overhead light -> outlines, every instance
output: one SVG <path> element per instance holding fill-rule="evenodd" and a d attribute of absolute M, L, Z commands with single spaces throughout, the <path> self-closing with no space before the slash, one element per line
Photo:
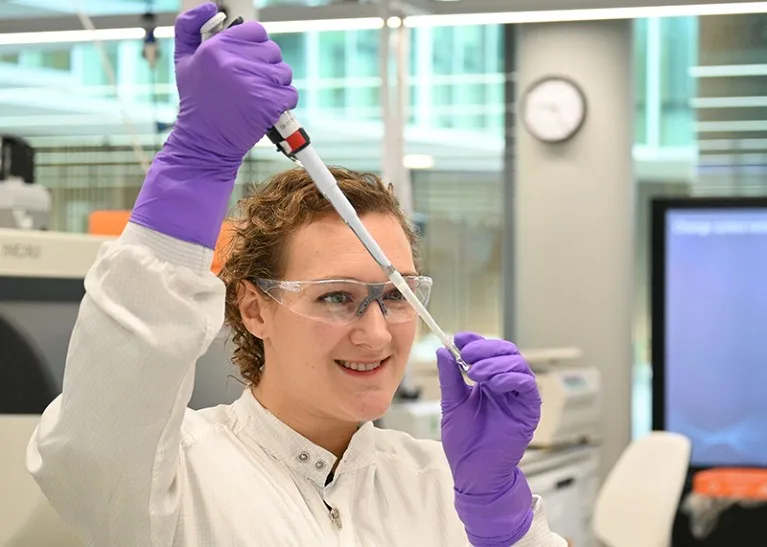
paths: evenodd
<path fill-rule="evenodd" d="M 269 34 L 329 31 L 374 30 L 383 28 L 384 24 L 384 20 L 379 17 L 363 17 L 359 18 L 321 19 L 304 21 L 298 20 L 296 21 L 264 22 L 262 24 Z"/>
<path fill-rule="evenodd" d="M 656 6 L 648 6 L 621 8 L 570 9 L 556 10 L 442 14 L 407 16 L 404 20 L 404 26 L 411 27 L 488 25 L 603 20 L 655 18 L 760 13 L 767 12 L 767 2 L 734 2 L 732 3 Z"/>
<path fill-rule="evenodd" d="M 262 24 L 269 34 L 276 34 L 331 31 L 372 30 L 384 28 L 384 20 L 379 17 L 368 17 L 364 18 L 349 18 L 284 21 L 262 22 Z M 158 38 L 170 38 L 174 37 L 174 27 L 170 26 L 164 26 L 155 28 L 155 36 Z"/>
<path fill-rule="evenodd" d="M 697 66 L 690 67 L 688 71 L 689 75 L 694 78 L 711 78 L 722 77 L 726 78 L 735 77 L 767 76 L 767 64 L 739 64 L 737 65 L 719 65 Z"/>
<path fill-rule="evenodd" d="M 136 28 L 100 29 L 94 31 L 84 30 L 60 31 L 34 32 L 6 33 L 0 33 L 0 45 L 15 45 L 61 43 L 69 43 L 86 42 L 95 40 L 104 41 L 121 40 L 144 39 L 145 31 L 141 28 Z"/>
<path fill-rule="evenodd" d="M 369 30 L 381 29 L 384 25 L 384 20 L 379 17 L 367 17 L 363 18 L 348 18 L 284 21 L 262 22 L 262 24 L 269 34 L 275 34 L 309 32 L 334 31 Z M 174 27 L 170 26 L 164 26 L 155 28 L 155 36 L 159 38 L 172 38 L 174 35 Z"/>

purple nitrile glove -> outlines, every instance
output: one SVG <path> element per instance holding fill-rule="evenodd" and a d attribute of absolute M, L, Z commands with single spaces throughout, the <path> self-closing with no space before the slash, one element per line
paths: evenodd
<path fill-rule="evenodd" d="M 251 21 L 229 29 L 201 43 L 200 29 L 217 11 L 215 3 L 207 3 L 179 15 L 175 24 L 175 56 L 176 80 L 180 98 L 180 111 L 173 129 L 162 149 L 155 157 L 132 212 L 131 221 L 178 239 L 214 248 L 226 213 L 237 172 L 245 155 L 262 138 L 283 112 L 297 105 L 297 91 L 291 86 L 292 70 L 282 60 L 280 48 L 272 41 L 259 23 Z"/>
<path fill-rule="evenodd" d="M 471 386 L 466 383 L 452 354 L 444 347 L 436 351 L 442 397 L 442 419 L 441 432 L 443 447 L 453 475 L 456 510 L 464 525 L 471 544 L 476 547 L 507 547 L 519 541 L 528 531 L 532 522 L 532 493 L 518 465 L 532 439 L 540 418 L 541 401 L 535 378 L 528 364 L 513 343 L 504 340 L 486 339 L 474 333 L 458 333 L 454 339 L 463 359 L 472 366 L 467 374 L 475 384 Z"/>

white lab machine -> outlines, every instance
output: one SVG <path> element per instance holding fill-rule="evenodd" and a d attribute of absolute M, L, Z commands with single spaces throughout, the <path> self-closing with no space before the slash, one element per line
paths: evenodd
<path fill-rule="evenodd" d="M 522 351 L 535 373 L 542 401 L 541 418 L 528 451 L 521 464 L 533 491 L 544 498 L 547 515 L 551 528 L 575 546 L 591 547 L 597 545 L 592 529 L 592 516 L 600 481 L 599 474 L 600 452 L 598 447 L 601 403 L 601 375 L 596 367 L 583 362 L 581 351 L 575 347 L 549 350 Z M 550 468 L 532 473 L 535 461 L 547 461 Z"/>
<path fill-rule="evenodd" d="M 111 238 L 77 234 L 0 228 L 0 345 L 3 349 L 3 358 L 0 362 L 0 413 L 20 413 L 13 400 L 24 406 L 24 413 L 39 413 L 55 394 L 60 391 L 69 339 L 84 292 L 84 278 L 102 244 Z M 233 402 L 242 393 L 243 385 L 236 380 L 237 370 L 230 361 L 231 351 L 226 329 L 222 330 L 208 351 L 198 362 L 195 387 L 190 406 L 200 408 Z M 36 401 L 35 408 L 28 408 L 32 401 Z M 8 382 L 1 381 L 7 376 Z M 40 393 L 32 393 L 36 388 Z"/>
<path fill-rule="evenodd" d="M 379 427 L 406 432 L 416 438 L 422 439 L 441 440 L 441 404 L 439 400 L 416 400 L 414 401 L 394 401 L 383 417 L 376 423 Z"/>
<path fill-rule="evenodd" d="M 551 529 L 566 540 L 574 547 L 596 547 L 597 544 L 592 531 L 592 522 L 593 512 L 599 487 L 599 448 L 582 445 L 553 451 L 529 449 L 520 464 L 533 493 L 542 497 L 548 523 Z"/>
<path fill-rule="evenodd" d="M 559 363 L 547 366 L 536 371 L 536 377 L 542 400 L 541 419 L 531 444 L 536 447 L 546 447 L 599 442 L 599 424 L 601 401 L 601 377 L 598 369 L 594 366 Z"/>
<path fill-rule="evenodd" d="M 581 351 L 576 348 L 552 348 L 521 351 L 535 373 L 542 400 L 541 419 L 531 446 L 544 448 L 597 442 L 601 399 L 601 375 L 596 367 L 580 363 Z M 440 436 L 439 426 L 440 414 L 438 378 L 434 353 L 439 346 L 437 341 L 429 340 L 428 345 L 423 344 L 414 348 L 411 360 L 411 380 L 414 386 L 421 390 L 421 397 L 416 400 L 396 400 L 379 422 L 382 427 L 406 431 L 415 437 L 439 440 Z M 425 356 L 425 352 L 431 352 L 431 360 Z"/>

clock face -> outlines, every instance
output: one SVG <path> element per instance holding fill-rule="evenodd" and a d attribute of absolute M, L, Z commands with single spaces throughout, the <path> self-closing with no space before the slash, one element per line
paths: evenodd
<path fill-rule="evenodd" d="M 573 136 L 580 128 L 585 118 L 586 110 L 586 102 L 583 94 L 576 84 L 563 78 L 551 77 L 542 80 L 533 85 L 527 92 L 524 98 L 522 114 L 524 124 L 533 136 L 545 142 L 562 142 Z"/>

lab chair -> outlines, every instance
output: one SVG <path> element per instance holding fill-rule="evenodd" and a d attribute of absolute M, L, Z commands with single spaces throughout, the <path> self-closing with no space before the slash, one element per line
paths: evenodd
<path fill-rule="evenodd" d="M 26 470 L 25 463 L 26 449 L 35 428 L 40 419 L 39 415 L 0 415 L 0 438 L 3 442 L 0 446 L 0 482 L 3 486 L 0 498 L 0 547 L 82 547 L 83 545 L 74 534 L 60 519 L 41 491 L 32 477 Z"/>
<path fill-rule="evenodd" d="M 593 528 L 595 536 L 608 547 L 670 547 L 674 520 L 690 462 L 691 442 L 685 437 L 676 433 L 656 431 L 631 443 L 624 451 L 606 479 L 598 494 L 593 515 Z"/>

